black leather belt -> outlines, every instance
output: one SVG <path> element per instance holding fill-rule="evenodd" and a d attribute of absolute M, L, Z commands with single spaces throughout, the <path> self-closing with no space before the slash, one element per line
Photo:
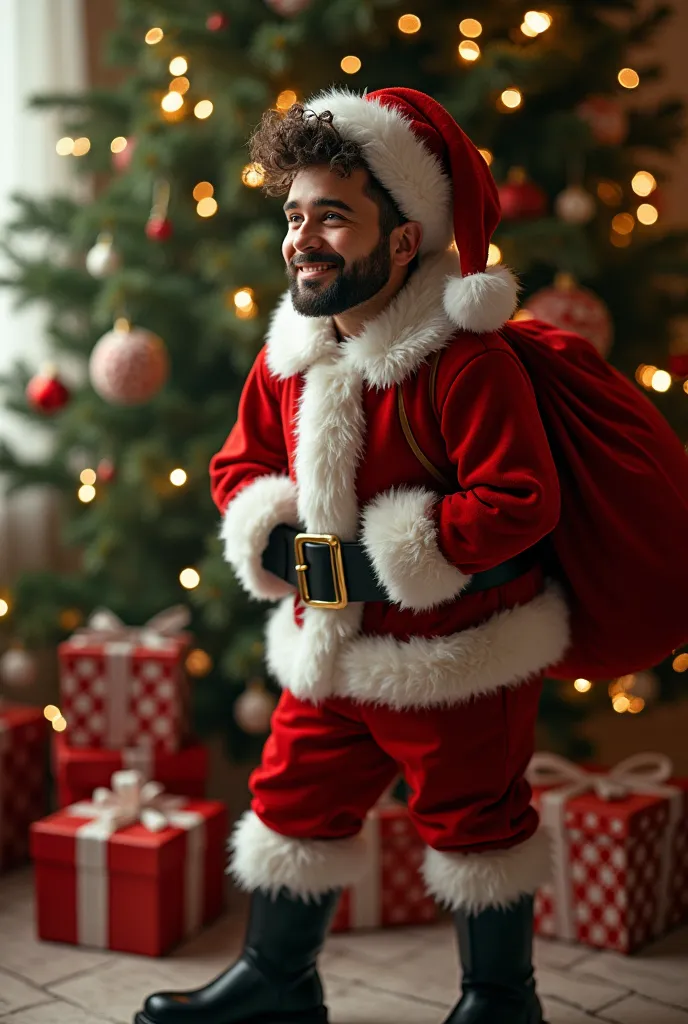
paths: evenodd
<path fill-rule="evenodd" d="M 378 579 L 363 547 L 359 542 L 342 542 L 335 535 L 305 533 L 281 523 L 271 531 L 268 544 L 262 555 L 262 567 L 298 588 L 304 603 L 317 607 L 341 608 L 350 602 L 390 601 Z M 533 568 L 539 561 L 536 549 L 532 548 L 491 569 L 473 574 L 470 584 L 463 590 L 462 594 L 483 590 L 510 582 Z"/>

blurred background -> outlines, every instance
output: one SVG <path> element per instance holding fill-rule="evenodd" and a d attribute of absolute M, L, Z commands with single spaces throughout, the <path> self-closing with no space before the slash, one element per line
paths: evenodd
<path fill-rule="evenodd" d="M 259 756 L 276 694 L 265 672 L 261 637 L 266 605 L 249 604 L 222 561 L 207 477 L 208 462 L 232 427 L 242 385 L 283 285 L 281 201 L 263 196 L 261 167 L 249 163 L 246 140 L 266 107 L 283 109 L 334 83 L 360 90 L 395 85 L 422 89 L 443 103 L 482 151 L 499 185 L 503 214 L 489 257 L 513 266 L 525 285 L 518 317 L 536 316 L 580 332 L 655 401 L 684 442 L 688 442 L 688 150 L 686 137 L 688 2 L 553 2 L 541 10 L 507 0 L 157 0 L 2 0 L 0 39 L 0 88 L 4 103 L 0 189 L 0 696 L 39 706 L 60 705 L 58 647 L 103 606 L 133 627 L 180 603 L 190 608 L 194 639 L 184 661 L 191 684 L 191 721 L 212 754 L 211 794 L 229 798 L 235 814 L 247 803 L 246 775 Z M 608 765 L 640 749 L 660 750 L 672 756 L 677 772 L 688 773 L 688 649 L 632 677 L 547 683 L 540 716 L 539 748 Z M 53 722 L 69 738 L 76 725 L 66 714 Z"/>

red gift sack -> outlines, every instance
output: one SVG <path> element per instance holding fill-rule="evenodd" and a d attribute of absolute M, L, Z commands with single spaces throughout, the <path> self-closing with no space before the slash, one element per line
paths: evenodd
<path fill-rule="evenodd" d="M 500 332 L 522 363 L 531 379 L 559 475 L 561 490 L 561 518 L 548 539 L 559 567 L 555 574 L 563 578 L 571 614 L 572 642 L 566 657 L 546 674 L 562 679 L 583 676 L 603 678 L 626 674 L 657 664 L 688 639 L 688 458 L 678 437 L 648 398 L 629 380 L 603 360 L 590 342 L 579 336 L 534 319 L 507 323 Z"/>

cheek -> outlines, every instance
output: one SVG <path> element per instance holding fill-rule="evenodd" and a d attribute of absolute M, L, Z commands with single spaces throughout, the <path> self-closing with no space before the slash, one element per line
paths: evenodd
<path fill-rule="evenodd" d="M 289 234 L 287 234 L 284 239 L 282 245 L 282 254 L 285 262 L 289 262 L 291 258 L 294 254 L 294 248 Z"/>

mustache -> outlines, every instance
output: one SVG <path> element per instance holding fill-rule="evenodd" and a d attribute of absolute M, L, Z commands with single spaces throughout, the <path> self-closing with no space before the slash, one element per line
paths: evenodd
<path fill-rule="evenodd" d="M 340 269 L 343 264 L 343 260 L 339 257 L 335 257 L 331 255 L 327 255 L 322 257 L 305 256 L 301 256 L 291 261 L 290 268 L 296 268 L 303 265 L 327 263 L 333 264 Z"/>

